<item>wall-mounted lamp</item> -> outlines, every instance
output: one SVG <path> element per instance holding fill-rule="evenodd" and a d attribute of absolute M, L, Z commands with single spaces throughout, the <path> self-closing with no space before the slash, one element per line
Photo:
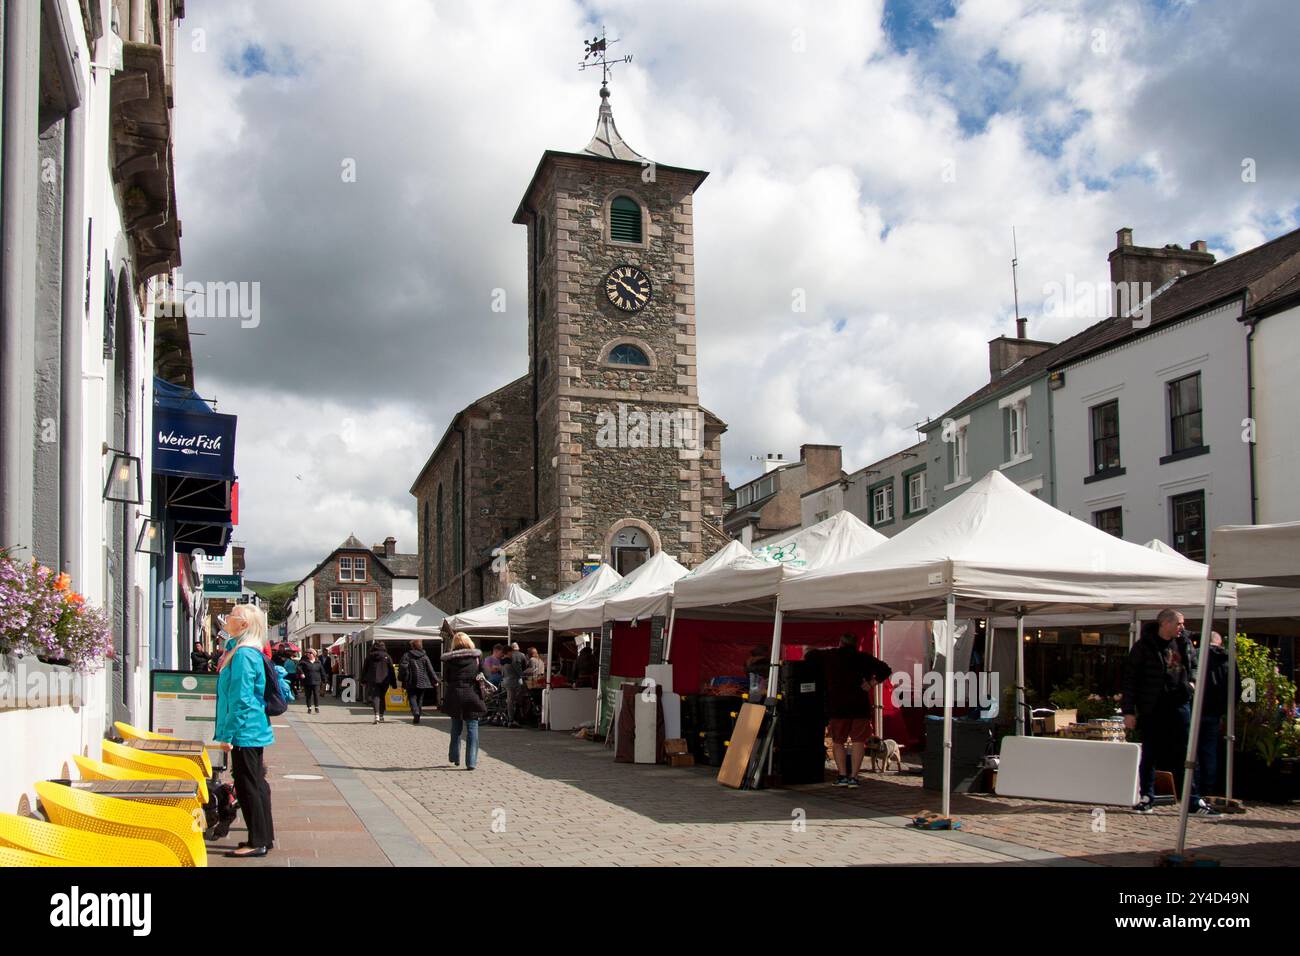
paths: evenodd
<path fill-rule="evenodd" d="M 108 476 L 102 496 L 104 500 L 132 504 L 139 504 L 143 503 L 141 464 L 140 458 L 123 451 L 111 448 L 105 445 L 103 450 L 104 454 L 112 452 Z"/>
<path fill-rule="evenodd" d="M 157 519 L 147 515 L 137 515 L 145 518 L 135 548 L 136 552 L 145 554 L 160 555 L 164 554 L 163 545 L 163 538 L 161 522 Z"/>

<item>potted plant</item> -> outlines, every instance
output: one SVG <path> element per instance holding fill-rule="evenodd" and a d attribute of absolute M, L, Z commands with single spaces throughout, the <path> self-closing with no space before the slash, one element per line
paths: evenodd
<path fill-rule="evenodd" d="M 1277 662 L 1269 649 L 1239 633 L 1236 637 L 1238 670 L 1241 682 L 1241 691 L 1237 705 L 1237 756 L 1234 773 L 1234 789 L 1242 798 L 1276 802 L 1288 802 L 1300 797 L 1300 723 L 1297 719 L 1295 684 L 1280 673 Z"/>
<path fill-rule="evenodd" d="M 112 649 L 111 629 L 103 612 L 86 604 L 84 598 L 71 588 L 70 577 L 32 561 L 15 560 L 7 548 L 0 550 L 0 653 L 21 657 L 30 655 L 45 663 L 69 666 L 76 671 L 91 672 L 100 668 Z"/>

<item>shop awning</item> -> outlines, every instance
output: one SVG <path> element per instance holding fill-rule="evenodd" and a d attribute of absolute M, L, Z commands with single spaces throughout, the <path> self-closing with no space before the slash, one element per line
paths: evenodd
<path fill-rule="evenodd" d="M 159 477 L 160 516 L 168 522 L 173 547 L 179 552 L 202 550 L 211 553 L 222 553 L 230 541 L 236 489 L 234 458 L 236 416 L 217 413 L 191 389 L 154 378 L 154 422 L 153 473 Z"/>

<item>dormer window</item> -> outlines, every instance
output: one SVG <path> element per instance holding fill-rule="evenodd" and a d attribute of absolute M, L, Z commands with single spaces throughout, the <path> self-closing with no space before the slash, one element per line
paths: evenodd
<path fill-rule="evenodd" d="M 613 241 L 632 243 L 642 243 L 642 209 L 636 199 L 626 196 L 617 196 L 611 202 L 609 214 L 609 236 Z"/>

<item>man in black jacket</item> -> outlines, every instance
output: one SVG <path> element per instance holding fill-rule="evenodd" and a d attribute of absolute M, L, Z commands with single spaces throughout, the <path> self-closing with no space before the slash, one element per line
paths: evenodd
<path fill-rule="evenodd" d="M 1152 813 L 1156 769 L 1167 769 L 1173 772 L 1177 783 L 1181 783 L 1182 775 L 1179 771 L 1185 758 L 1190 725 L 1196 658 L 1185 628 L 1183 614 L 1168 608 L 1161 611 L 1154 625 L 1145 625 L 1141 636 L 1129 653 L 1124 670 L 1121 708 L 1127 729 L 1138 729 L 1141 739 L 1141 758 L 1139 772 L 1139 802 L 1133 809 L 1139 813 Z M 1194 780 L 1190 804 L 1193 812 L 1205 816 L 1218 815 L 1199 798 Z"/>
<path fill-rule="evenodd" d="M 202 642 L 196 641 L 190 656 L 191 658 L 191 671 L 201 673 L 209 672 L 212 668 L 211 663 L 211 659 L 204 649 Z"/>
<path fill-rule="evenodd" d="M 892 671 L 888 665 L 871 655 L 856 649 L 857 639 L 852 633 L 842 634 L 840 647 L 829 651 L 813 651 L 809 656 L 820 660 L 825 675 L 826 695 L 826 711 L 837 773 L 836 786 L 856 787 L 868 740 L 872 734 L 872 717 L 874 713 L 873 692 L 878 684 L 889 680 Z M 846 751 L 846 741 L 852 739 L 851 749 Z"/>
<path fill-rule="evenodd" d="M 1237 695 L 1231 694 L 1228 682 L 1228 654 L 1220 634 L 1213 632 L 1210 637 L 1209 657 L 1204 680 L 1204 702 L 1199 734 L 1196 773 L 1197 792 L 1202 795 L 1216 792 L 1218 771 L 1218 746 L 1220 738 L 1221 724 Z"/>

